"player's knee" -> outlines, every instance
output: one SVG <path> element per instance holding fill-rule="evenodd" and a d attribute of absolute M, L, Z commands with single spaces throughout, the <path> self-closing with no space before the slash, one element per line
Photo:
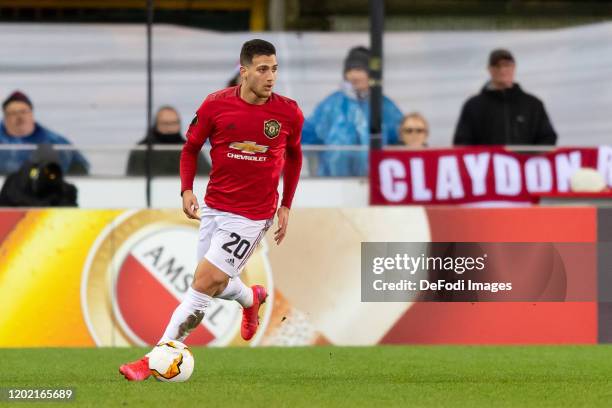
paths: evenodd
<path fill-rule="evenodd" d="M 212 278 L 208 276 L 200 279 L 194 278 L 192 285 L 191 285 L 193 289 L 201 293 L 204 293 L 210 296 L 214 296 L 221 292 L 227 284 L 225 281 L 217 278 Z"/>
<path fill-rule="evenodd" d="M 197 292 L 206 294 L 210 296 L 212 296 L 211 289 L 212 289 L 210 283 L 206 281 L 206 280 L 202 278 L 198 279 L 197 277 L 194 277 L 191 287 Z"/>
<path fill-rule="evenodd" d="M 203 260 L 201 264 L 197 268 L 192 285 L 194 290 L 213 296 L 221 290 L 222 292 L 229 280 L 229 276 L 224 272 L 206 260 Z"/>

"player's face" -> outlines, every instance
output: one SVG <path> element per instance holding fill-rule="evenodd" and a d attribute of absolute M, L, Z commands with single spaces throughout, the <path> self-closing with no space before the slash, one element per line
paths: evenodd
<path fill-rule="evenodd" d="M 244 85 L 252 91 L 257 97 L 262 99 L 270 97 L 276 78 L 278 66 L 275 55 L 255 55 L 250 66 L 243 67 L 244 71 L 241 69 L 243 77 Z"/>

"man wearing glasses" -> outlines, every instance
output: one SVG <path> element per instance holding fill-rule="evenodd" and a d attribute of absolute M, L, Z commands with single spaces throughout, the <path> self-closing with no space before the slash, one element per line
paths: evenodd
<path fill-rule="evenodd" d="M 490 78 L 479 94 L 468 99 L 464 105 L 455 131 L 454 140 L 454 145 L 552 145 L 556 144 L 557 136 L 547 114 L 543 103 L 538 98 L 523 91 L 518 84 L 514 82 L 515 70 L 515 61 L 513 56 L 507 49 L 496 49 L 490 53 L 488 70 Z"/>

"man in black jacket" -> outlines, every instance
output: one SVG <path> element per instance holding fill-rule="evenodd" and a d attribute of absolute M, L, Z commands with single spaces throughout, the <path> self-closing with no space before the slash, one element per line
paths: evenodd
<path fill-rule="evenodd" d="M 534 96 L 524 92 L 514 81 L 515 63 L 513 56 L 508 50 L 498 49 L 491 52 L 489 59 L 489 66 L 490 80 L 482 89 L 480 93 L 468 99 L 464 105 L 455 131 L 454 140 L 454 145 L 555 145 L 557 137 L 542 102 Z"/>
<path fill-rule="evenodd" d="M 156 114 L 154 126 L 149 130 L 148 135 L 151 139 L 153 145 L 173 145 L 182 146 L 186 141 L 181 133 L 181 123 L 179 114 L 176 109 L 167 105 L 160 107 Z M 175 150 L 155 150 L 151 152 L 151 172 L 153 176 L 175 176 L 179 174 L 180 152 L 180 148 Z M 146 150 L 134 150 L 129 154 L 127 169 L 127 174 L 131 176 L 142 176 L 146 174 Z M 198 163 L 198 174 L 209 174 L 211 168 L 207 159 L 201 154 Z M 146 146 L 147 142 L 146 136 L 137 144 Z"/>

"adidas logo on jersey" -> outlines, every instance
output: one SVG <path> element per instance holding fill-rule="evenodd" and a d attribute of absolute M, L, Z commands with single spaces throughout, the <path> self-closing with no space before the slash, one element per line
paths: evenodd
<path fill-rule="evenodd" d="M 226 262 L 232 266 L 234 266 L 234 260 L 233 258 L 229 258 L 224 261 Z"/>

